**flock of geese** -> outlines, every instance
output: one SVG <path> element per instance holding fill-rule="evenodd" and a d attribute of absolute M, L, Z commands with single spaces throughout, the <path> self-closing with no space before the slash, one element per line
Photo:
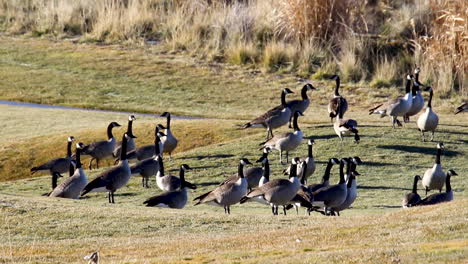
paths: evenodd
<path fill-rule="evenodd" d="M 226 214 L 230 214 L 230 206 L 240 203 L 256 202 L 270 206 L 273 214 L 277 215 L 280 206 L 285 214 L 287 209 L 304 207 L 309 215 L 313 211 L 326 215 L 339 215 L 341 211 L 350 208 L 357 197 L 357 168 L 363 161 L 358 157 L 329 158 L 321 183 L 308 184 L 308 179 L 317 171 L 312 149 L 315 142 L 308 139 L 308 155 L 302 158 L 294 157 L 289 161 L 289 152 L 294 150 L 302 143 L 304 135 L 299 126 L 298 120 L 308 108 L 310 101 L 307 92 L 317 89 L 308 83 L 301 90 L 301 100 L 286 101 L 286 96 L 294 92 L 287 88 L 281 91 L 281 104 L 242 126 L 244 128 L 265 127 L 267 131 L 266 140 L 260 144 L 263 151 L 257 162 L 262 165 L 254 166 L 247 158 L 240 158 L 237 175 L 227 178 L 212 190 L 195 198 L 195 205 L 209 204 L 223 207 Z M 67 138 L 67 157 L 54 159 L 31 169 L 32 174 L 38 171 L 49 171 L 52 176 L 52 190 L 47 196 L 76 199 L 91 192 L 108 192 L 108 203 L 115 203 L 114 196 L 115 192 L 127 184 L 132 176 L 138 175 L 142 176 L 142 186 L 148 189 L 150 177 L 156 177 L 156 184 L 163 192 L 142 202 L 147 206 L 175 208 L 184 208 L 188 201 L 188 189 L 195 189 L 196 185 L 186 180 L 186 173 L 192 169 L 186 164 L 181 164 L 178 177 L 165 172 L 163 154 L 168 154 L 171 160 L 171 154 L 178 145 L 178 141 L 171 131 L 171 113 L 165 112 L 161 116 L 166 117 L 166 125 L 159 124 L 155 126 L 154 143 L 140 147 L 136 146 L 132 126 L 136 118 L 130 114 L 126 131 L 119 142 L 114 136 L 113 129 L 122 125 L 112 121 L 107 127 L 107 139 L 86 145 L 81 142 L 76 144 L 75 154 L 71 154 L 74 137 Z M 417 121 L 417 125 L 422 134 L 422 140 L 426 141 L 424 132 L 432 132 L 431 142 L 438 124 L 438 117 L 432 108 L 433 89 L 419 82 L 419 69 L 415 69 L 414 75 L 407 75 L 405 95 L 387 101 L 371 109 L 368 113 L 391 117 L 393 127 L 402 125 L 397 117 L 402 117 L 404 122 L 409 122 L 410 117 L 420 112 L 425 104 L 421 88 L 430 93 L 425 112 L 420 115 Z M 427 170 L 423 176 L 415 175 L 412 192 L 404 196 L 402 207 L 426 205 L 449 201 L 453 199 L 450 178 L 458 174 L 452 170 L 442 171 L 441 157 L 444 146 L 440 141 L 437 145 L 436 161 L 433 168 Z M 355 143 L 360 143 L 357 120 L 343 118 L 348 109 L 348 101 L 339 93 L 340 77 L 335 74 L 331 79 L 336 82 L 333 98 L 329 101 L 328 112 L 335 132 L 342 142 L 344 136 L 353 134 Z M 115 165 L 88 182 L 81 160 L 82 155 L 91 156 L 87 169 L 92 169 L 93 161 L 97 169 L 101 159 L 115 158 Z M 278 150 L 280 164 L 290 164 L 283 172 L 288 178 L 270 180 L 269 152 Z M 439 193 L 430 195 L 423 199 L 417 194 L 417 180 L 421 180 L 427 195 L 430 190 L 439 190 Z M 330 183 L 330 175 L 334 164 L 339 166 L 339 180 L 337 184 Z M 274 134 L 273 130 L 288 124 L 293 130 L 289 132 Z M 455 114 L 468 111 L 467 103 L 456 109 Z M 57 185 L 58 179 L 68 172 L 70 176 Z M 447 192 L 441 192 L 445 183 Z M 285 163 L 283 159 L 283 151 L 286 155 Z"/>

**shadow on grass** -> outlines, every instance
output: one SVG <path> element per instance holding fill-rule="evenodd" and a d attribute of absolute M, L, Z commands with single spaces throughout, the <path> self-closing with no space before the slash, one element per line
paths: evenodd
<path fill-rule="evenodd" d="M 360 189 L 375 190 L 406 190 L 410 191 L 413 189 L 409 188 L 396 187 L 390 186 L 367 186 L 361 185 L 356 188 Z"/>
<path fill-rule="evenodd" d="M 204 155 L 192 156 L 180 157 L 180 159 L 195 159 L 199 160 L 208 159 L 212 159 L 227 158 L 234 157 L 234 155 L 230 154 L 218 154 L 216 155 Z"/>
<path fill-rule="evenodd" d="M 390 150 L 396 150 L 408 152 L 412 153 L 416 153 L 430 155 L 436 155 L 436 150 L 435 146 L 433 147 L 419 147 L 415 146 L 397 145 L 378 145 L 377 148 L 385 149 Z M 461 153 L 457 151 L 444 150 L 442 154 L 444 156 L 451 157 L 460 155 Z"/>
<path fill-rule="evenodd" d="M 402 208 L 402 206 L 398 205 L 375 205 L 372 207 L 377 208 L 391 208 L 395 209 L 398 208 Z"/>

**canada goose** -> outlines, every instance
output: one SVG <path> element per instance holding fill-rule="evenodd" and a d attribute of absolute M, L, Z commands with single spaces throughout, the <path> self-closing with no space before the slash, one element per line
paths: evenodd
<path fill-rule="evenodd" d="M 185 181 L 185 171 L 191 169 L 187 164 L 183 164 L 180 168 L 180 186 L 179 190 L 166 192 L 165 193 L 154 196 L 146 200 L 144 203 L 147 206 L 151 206 L 171 208 L 182 209 L 186 204 L 188 199 L 187 190 L 191 184 Z"/>
<path fill-rule="evenodd" d="M 128 119 L 127 134 L 133 136 L 132 125 L 133 123 L 136 119 L 134 115 L 130 115 Z M 120 157 L 120 153 L 121 147 L 122 142 L 120 141 L 118 142 L 117 142 L 116 146 L 113 152 L 113 157 L 116 158 Z M 135 143 L 133 137 L 131 137 L 127 143 L 127 147 L 128 151 L 131 151 L 135 149 Z"/>
<path fill-rule="evenodd" d="M 167 118 L 166 127 L 164 131 L 166 135 L 166 137 L 162 138 L 162 141 L 164 145 L 164 152 L 169 154 L 169 158 L 170 160 L 172 159 L 171 154 L 177 146 L 178 141 L 177 138 L 175 138 L 170 129 L 171 117 L 170 113 L 166 112 L 164 112 L 161 116 L 161 117 L 165 117 Z"/>
<path fill-rule="evenodd" d="M 126 155 L 127 151 L 127 141 L 131 136 L 127 135 L 127 133 L 124 133 L 122 141 L 122 147 L 120 160 L 118 165 L 111 168 L 107 170 L 102 173 L 96 178 L 87 184 L 84 189 L 81 195 L 82 196 L 90 192 L 108 192 L 108 197 L 109 203 L 115 203 L 114 199 L 114 195 L 115 191 L 127 184 L 131 176 L 131 172 L 129 164 Z"/>
<path fill-rule="evenodd" d="M 468 112 L 468 103 L 464 103 L 458 107 L 457 108 L 455 112 L 455 114 L 457 114 L 463 112 Z"/>
<path fill-rule="evenodd" d="M 415 205 L 421 206 L 419 205 L 431 205 L 440 203 L 444 202 L 448 202 L 453 200 L 453 192 L 451 186 L 450 180 L 452 175 L 453 176 L 458 175 L 454 170 L 448 170 L 446 174 L 445 180 L 446 186 L 446 192 L 444 193 L 439 193 L 433 194 L 425 198 Z"/>
<path fill-rule="evenodd" d="M 300 164 L 303 169 L 302 170 L 300 175 L 298 169 L 297 171 L 297 175 L 301 177 L 300 181 L 301 185 L 297 193 L 290 201 L 288 206 L 286 206 L 286 209 L 290 209 L 292 205 L 296 210 L 296 214 L 298 214 L 298 211 L 299 207 L 304 207 L 308 210 L 305 211 L 310 215 L 310 212 L 313 208 L 313 195 L 306 186 L 305 183 L 306 174 L 307 170 L 307 163 L 304 159 Z"/>
<path fill-rule="evenodd" d="M 321 188 L 328 186 L 329 186 L 329 181 L 331 169 L 333 166 L 334 165 L 340 164 L 340 160 L 339 160 L 336 158 L 330 158 L 327 164 L 324 175 L 323 175 L 321 183 L 315 184 L 310 185 L 308 186 L 309 192 L 313 193 L 314 192 Z"/>
<path fill-rule="evenodd" d="M 441 142 L 437 144 L 437 151 L 436 158 L 434 166 L 430 169 L 426 170 L 423 176 L 422 183 L 422 184 L 426 191 L 426 195 L 429 190 L 431 190 L 438 189 L 440 193 L 442 189 L 445 181 L 445 174 L 442 169 L 441 160 L 441 154 L 443 149 L 445 149 L 445 148 L 442 142 Z"/>
<path fill-rule="evenodd" d="M 263 147 L 268 147 L 272 149 L 277 149 L 279 152 L 280 158 L 280 162 L 282 165 L 282 154 L 284 150 L 286 153 L 286 162 L 288 162 L 289 151 L 296 149 L 302 141 L 303 137 L 303 133 L 298 126 L 298 116 L 303 114 L 297 110 L 294 114 L 293 121 L 294 132 L 290 132 L 278 134 L 267 141 L 260 144 L 265 146 Z"/>
<path fill-rule="evenodd" d="M 333 127 L 335 132 L 339 137 L 341 141 L 342 144 L 343 140 L 343 135 L 348 135 L 352 133 L 354 133 L 354 141 L 357 145 L 359 143 L 360 139 L 357 128 L 358 124 L 356 120 L 350 119 L 343 119 L 343 115 L 342 111 L 338 111 L 338 116 L 335 121 Z M 342 108 L 338 105 L 338 109 Z"/>
<path fill-rule="evenodd" d="M 345 180 L 347 184 L 350 176 L 350 173 L 355 170 L 357 165 L 361 165 L 362 164 L 362 160 L 357 156 L 353 156 L 355 157 L 349 157 L 348 160 L 350 161 L 347 166 L 347 171 L 345 174 Z M 356 183 L 358 182 L 355 179 Z"/>
<path fill-rule="evenodd" d="M 266 139 L 269 140 L 270 136 L 273 137 L 273 133 L 272 129 L 280 127 L 288 123 L 290 117 L 292 113 L 286 102 L 286 95 L 293 93 L 289 88 L 282 89 L 281 98 L 281 105 L 275 107 L 271 109 L 262 115 L 243 125 L 242 128 L 244 129 L 252 127 L 262 127 L 267 128 L 267 135 Z"/>
<path fill-rule="evenodd" d="M 99 251 L 95 251 L 97 252 L 94 252 L 84 257 L 85 260 L 89 260 L 88 263 L 89 264 L 99 264 Z"/>
<path fill-rule="evenodd" d="M 421 176 L 417 175 L 414 177 L 412 192 L 405 194 L 404 198 L 403 196 L 402 207 L 405 208 L 411 207 L 415 205 L 422 200 L 421 199 L 421 198 L 417 192 L 417 186 L 418 180 L 422 180 Z"/>
<path fill-rule="evenodd" d="M 430 93 L 430 94 L 426 110 L 423 114 L 420 115 L 417 121 L 417 125 L 422 135 L 422 140 L 425 141 L 425 137 L 424 132 L 431 131 L 432 133 L 431 140 L 429 141 L 433 141 L 434 137 L 435 129 L 437 128 L 439 119 L 437 115 L 432 109 L 432 104 L 431 106 L 433 95 L 433 91 L 432 87 L 428 87 L 427 89 Z"/>
<path fill-rule="evenodd" d="M 289 107 L 291 111 L 291 115 L 289 120 L 289 128 L 292 128 L 291 124 L 292 122 L 293 116 L 292 114 L 298 111 L 302 113 L 304 113 L 307 109 L 310 103 L 310 100 L 307 94 L 308 89 L 309 90 L 316 90 L 315 86 L 314 88 L 310 83 L 307 83 L 307 84 L 303 86 L 301 90 L 301 94 L 302 100 L 292 100 L 287 102 L 287 107 Z"/>
<path fill-rule="evenodd" d="M 331 122 L 333 122 L 333 119 L 341 113 L 343 117 L 345 112 L 346 112 L 348 108 L 348 104 L 346 99 L 342 96 L 339 94 L 340 80 L 339 76 L 338 75 L 334 75 L 329 79 L 335 80 L 336 82 L 336 86 L 334 92 L 334 97 L 329 101 L 328 108 L 329 115 L 331 119 Z M 341 106 L 341 108 L 337 107 Z"/>
<path fill-rule="evenodd" d="M 145 160 L 154 156 L 155 150 L 155 145 L 153 144 L 143 146 L 139 147 L 134 150 L 127 153 L 127 158 L 128 160 L 132 160 L 136 159 L 139 161 Z M 161 142 L 160 140 L 159 147 L 160 151 L 159 153 L 162 157 L 163 155 L 163 151 L 165 147 L 163 143 L 163 139 L 161 136 Z M 160 130 L 165 129 L 161 124 L 157 124 L 155 128 L 155 136 L 157 135 Z M 119 159 L 116 159 L 115 162 L 117 163 Z"/>
<path fill-rule="evenodd" d="M 239 179 L 235 182 L 229 182 L 225 184 L 216 187 L 214 190 L 204 194 L 195 198 L 194 201 L 199 200 L 194 205 L 198 205 L 202 203 L 206 203 L 212 205 L 223 206 L 226 214 L 230 214 L 230 206 L 235 204 L 239 202 L 247 193 L 248 189 L 247 188 L 248 186 L 247 181 L 244 177 L 243 170 L 244 166 L 251 163 L 248 159 L 244 158 L 239 161 L 238 171 Z"/>
<path fill-rule="evenodd" d="M 148 188 L 149 188 L 148 182 L 150 177 L 156 175 L 159 170 L 159 163 L 157 159 L 160 154 L 160 150 L 161 142 L 160 138 L 166 135 L 162 132 L 158 132 L 155 136 L 154 148 L 154 152 L 153 157 L 143 160 L 131 166 L 131 173 L 132 175 L 136 174 L 140 174 L 142 177 L 142 186 Z"/>
<path fill-rule="evenodd" d="M 265 157 L 261 157 L 257 162 L 261 162 L 263 167 L 262 174 L 262 176 L 259 181 L 257 187 L 260 187 L 269 182 L 270 168 L 268 159 L 265 155 Z M 246 200 L 249 201 L 254 201 L 262 204 L 269 205 L 269 202 L 265 200 L 263 196 L 259 196 Z M 241 203 L 243 203 L 242 199 L 241 198 Z"/>
<path fill-rule="evenodd" d="M 412 98 L 411 87 L 413 76 L 411 75 L 407 75 L 406 89 L 406 93 L 402 98 L 402 96 L 392 99 L 369 110 L 369 114 L 379 114 L 381 118 L 385 116 L 392 116 L 392 127 L 395 128 L 395 124 L 399 124 L 397 125 L 401 127 L 401 123 L 397 119 L 398 116 L 404 116 L 408 112 L 411 107 L 413 96 Z"/>
<path fill-rule="evenodd" d="M 334 185 L 330 185 L 317 190 L 317 191 L 313 192 L 314 200 L 314 205 L 323 203 L 324 209 L 326 215 L 331 209 L 340 205 L 344 202 L 347 196 L 347 187 L 346 182 L 344 176 L 344 166 L 349 162 L 349 158 L 344 158 L 340 160 L 340 180 L 338 184 Z"/>
<path fill-rule="evenodd" d="M 264 176 L 264 168 L 260 167 L 255 166 L 255 167 L 244 168 L 244 176 L 248 183 L 248 187 L 249 191 L 256 187 L 260 186 L 260 181 L 264 181 L 263 174 Z M 263 159 L 268 157 L 268 153 L 272 150 L 268 147 L 264 147 L 262 155 L 257 161 L 258 162 L 262 162 L 263 166 Z M 228 182 L 233 182 L 238 181 L 239 177 L 237 174 L 231 176 L 221 183 L 219 184 L 222 185 Z"/>
<path fill-rule="evenodd" d="M 50 197 L 57 197 L 74 199 L 78 199 L 82 190 L 83 190 L 87 183 L 87 178 L 82 167 L 81 160 L 80 161 L 81 151 L 85 145 L 81 142 L 76 145 L 76 153 L 75 157 L 76 161 L 76 169 L 73 174 L 73 165 L 70 165 L 70 169 L 71 177 L 66 179 L 51 192 Z"/>
<path fill-rule="evenodd" d="M 182 181 L 181 179 L 175 176 L 171 175 L 165 175 L 164 171 L 164 167 L 163 160 L 161 156 L 157 156 L 158 166 L 158 171 L 156 174 L 156 182 L 158 187 L 162 190 L 168 192 L 175 191 L 179 189 L 180 189 Z M 180 176 L 184 174 L 185 170 L 190 169 L 188 166 L 184 165 L 183 164 L 179 172 Z M 192 189 L 196 189 L 196 186 L 191 183 L 187 182 L 185 183 L 187 187 Z"/>
<path fill-rule="evenodd" d="M 350 166 L 350 171 L 346 174 L 348 174 L 347 187 L 347 193 L 345 201 L 338 206 L 332 207 L 332 212 L 334 216 L 336 212 L 337 216 L 340 216 L 340 212 L 346 209 L 347 209 L 353 204 L 357 197 L 357 183 L 356 176 L 360 175 L 356 170 L 357 165 L 363 164 L 362 163 L 359 157 L 353 157 L 348 159 L 352 162 L 349 162 Z"/>
<path fill-rule="evenodd" d="M 424 87 L 424 85 L 419 82 L 419 75 L 420 69 L 416 68 L 414 72 L 414 76 L 415 78 L 413 82 L 412 95 L 412 104 L 409 110 L 404 116 L 404 122 L 408 123 L 409 121 L 409 117 L 417 114 L 421 111 L 424 106 L 424 98 L 421 92 L 421 91 L 420 87 Z"/>
<path fill-rule="evenodd" d="M 67 140 L 67 156 L 64 158 L 59 158 L 53 159 L 39 166 L 30 169 L 32 175 L 38 171 L 44 170 L 48 170 L 52 176 L 52 189 L 56 189 L 54 188 L 57 187 L 57 181 L 59 177 L 62 177 L 61 173 L 65 173 L 69 171 L 70 165 L 70 163 L 72 159 L 72 153 L 71 149 L 72 143 L 75 140 L 73 136 L 69 136 Z"/>
<path fill-rule="evenodd" d="M 241 201 L 241 204 L 255 197 L 263 198 L 265 200 L 271 205 L 273 215 L 278 215 L 278 207 L 283 206 L 285 216 L 286 212 L 285 206 L 289 204 L 291 200 L 297 193 L 301 185 L 297 177 L 297 163 L 299 162 L 299 158 L 293 158 L 291 167 L 290 172 L 289 179 L 277 179 L 270 181 L 263 185 L 253 190 L 246 195 Z"/>
<path fill-rule="evenodd" d="M 303 173 L 304 167 L 302 166 L 302 161 L 305 161 L 307 165 L 305 168 L 306 168 L 306 172 L 304 182 L 305 180 L 305 184 L 307 184 L 307 179 L 315 172 L 316 168 L 316 166 L 315 161 L 313 156 L 312 147 L 315 143 L 315 141 L 313 140 L 308 140 L 308 156 L 305 158 L 301 159 L 301 163 L 300 164 L 297 168 L 297 174 L 299 175 L 303 175 Z M 289 174 L 290 167 L 283 171 L 286 175 Z"/>
<path fill-rule="evenodd" d="M 82 151 L 82 155 L 89 155 L 92 157 L 89 163 L 89 169 L 91 169 L 93 159 L 96 160 L 96 167 L 99 168 L 99 160 L 107 157 L 112 156 L 114 150 L 116 145 L 116 140 L 112 133 L 112 129 L 115 127 L 120 127 L 121 125 L 115 122 L 111 122 L 107 128 L 107 132 L 108 140 L 97 141 L 85 146 Z"/>

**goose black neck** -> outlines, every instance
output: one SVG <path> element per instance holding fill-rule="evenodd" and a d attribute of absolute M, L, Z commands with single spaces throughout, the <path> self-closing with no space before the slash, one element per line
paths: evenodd
<path fill-rule="evenodd" d="M 415 75 L 415 82 L 419 84 L 419 72 L 416 72 Z"/>
<path fill-rule="evenodd" d="M 307 169 L 307 163 L 304 163 L 302 169 L 301 181 L 300 181 L 302 185 L 306 185 L 305 184 Z"/>
<path fill-rule="evenodd" d="M 107 129 L 107 133 L 108 139 L 109 139 L 113 138 L 112 129 L 113 129 L 113 125 L 111 124 L 110 124 Z"/>
<path fill-rule="evenodd" d="M 166 129 L 170 129 L 170 126 L 171 116 L 169 112 L 167 115 Z"/>
<path fill-rule="evenodd" d="M 344 167 L 345 163 L 344 162 L 340 162 L 340 179 L 339 184 L 341 184 L 345 183 L 344 171 Z"/>
<path fill-rule="evenodd" d="M 430 108 L 432 107 L 432 104 L 433 92 L 431 88 L 430 93 L 427 107 Z"/>
<path fill-rule="evenodd" d="M 76 158 L 75 156 L 76 162 L 76 169 L 77 169 L 81 168 L 82 164 L 81 163 L 81 149 L 78 149 L 77 147 L 76 152 Z"/>
<path fill-rule="evenodd" d="M 269 162 L 270 161 L 266 160 L 264 166 L 263 173 L 263 177 L 268 180 L 269 180 L 270 170 Z"/>
<path fill-rule="evenodd" d="M 72 146 L 72 142 L 70 141 L 68 142 L 67 143 L 67 157 L 70 158 L 72 154 L 72 149 L 71 151 Z"/>
<path fill-rule="evenodd" d="M 450 192 L 452 190 L 450 181 L 451 175 L 452 174 L 448 173 L 446 175 L 446 192 Z"/>
<path fill-rule="evenodd" d="M 308 98 L 307 92 L 308 86 L 306 85 L 302 88 L 301 93 L 302 100 L 307 100 Z"/>
<path fill-rule="evenodd" d="M 164 167 L 163 160 L 161 156 L 159 156 L 158 159 L 159 171 L 161 176 L 165 175 L 164 174 Z"/>
<path fill-rule="evenodd" d="M 309 146 L 308 144 L 308 156 L 309 158 L 313 158 L 312 145 L 311 143 Z"/>
<path fill-rule="evenodd" d="M 159 147 L 160 139 L 158 135 L 156 135 L 155 140 L 154 155 L 156 156 L 160 154 L 160 149 Z"/>
<path fill-rule="evenodd" d="M 348 162 L 346 165 L 346 174 L 350 177 L 352 169 L 352 164 L 353 164 L 352 162 Z"/>
<path fill-rule="evenodd" d="M 70 177 L 74 175 L 74 167 L 72 162 L 70 162 L 69 169 L 69 175 Z"/>
<path fill-rule="evenodd" d="M 300 131 L 300 128 L 298 126 L 298 119 L 299 115 L 297 111 L 294 115 L 293 121 L 293 125 L 294 131 Z"/>
<path fill-rule="evenodd" d="M 127 159 L 127 138 L 124 133 L 124 135 L 122 141 L 121 153 L 120 153 L 121 155 L 120 160 L 122 161 Z"/>
<path fill-rule="evenodd" d="M 133 119 L 132 121 L 131 118 L 128 122 L 127 133 L 129 135 L 133 135 L 132 130 Z"/>
<path fill-rule="evenodd" d="M 349 177 L 347 185 L 347 188 L 351 188 L 352 186 L 352 184 L 355 179 L 354 173 L 353 175 L 352 173 Z"/>
<path fill-rule="evenodd" d="M 291 164 L 289 178 L 296 177 L 297 175 L 297 164 Z"/>
<path fill-rule="evenodd" d="M 406 93 L 410 93 L 411 91 L 411 86 L 412 80 L 410 79 L 408 79 L 406 83 Z"/>
<path fill-rule="evenodd" d="M 437 151 L 435 163 L 437 164 L 441 164 L 441 157 L 442 149 L 440 148 L 438 148 Z"/>
<path fill-rule="evenodd" d="M 415 176 L 414 179 L 412 193 L 415 193 L 416 195 L 417 191 L 417 185 L 419 178 L 418 176 Z"/>
<path fill-rule="evenodd" d="M 284 91 L 282 91 L 281 98 L 281 104 L 283 107 L 286 106 L 286 92 Z"/>
<path fill-rule="evenodd" d="M 338 76 L 336 79 L 336 85 L 334 93 L 335 93 L 335 96 L 340 96 L 339 91 L 340 83 L 340 79 Z"/>
<path fill-rule="evenodd" d="M 419 91 L 419 86 L 417 85 L 413 85 L 412 90 L 412 96 L 416 96 L 417 94 L 418 89 Z"/>
<path fill-rule="evenodd" d="M 243 170 L 244 166 L 242 162 L 240 162 L 238 168 L 238 175 L 240 178 L 244 178 L 244 174 Z"/>
<path fill-rule="evenodd" d="M 179 171 L 179 177 L 181 181 L 181 190 L 184 186 L 185 188 L 185 170 L 181 167 Z"/>
<path fill-rule="evenodd" d="M 333 165 L 332 161 L 330 161 L 327 163 L 327 167 L 326 167 L 324 175 L 322 179 L 322 183 L 327 182 L 325 181 L 329 181 L 331 169 Z"/>

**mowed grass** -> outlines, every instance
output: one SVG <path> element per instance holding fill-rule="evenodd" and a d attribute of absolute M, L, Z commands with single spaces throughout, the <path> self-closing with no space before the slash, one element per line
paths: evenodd
<path fill-rule="evenodd" d="M 108 205 L 105 193 L 92 193 L 77 201 L 41 197 L 50 190 L 50 177 L 38 173 L 33 179 L 29 174 L 30 167 L 50 158 L 65 155 L 66 136 L 74 135 L 78 141 L 88 142 L 105 137 L 105 128 L 109 122 L 116 121 L 124 125 L 114 133 L 120 136 L 125 129 L 127 114 L 2 106 L 0 121 L 12 119 L 23 121 L 4 128 L 4 135 L 33 128 L 35 133 L 23 132 L 17 140 L 5 138 L 0 141 L 2 162 L 2 180 L 8 180 L 0 184 L 0 207 L 2 218 L 0 232 L 1 262 L 43 263 L 80 263 L 83 256 L 95 250 L 100 250 L 104 262 L 117 263 L 217 263 L 221 262 L 264 263 L 333 262 L 337 263 L 414 262 L 465 262 L 467 257 L 466 191 L 467 185 L 463 173 L 467 171 L 466 120 L 464 116 L 441 115 L 441 125 L 435 139 L 443 139 L 447 149 L 442 158 L 444 169 L 452 168 L 461 175 L 452 179 L 456 201 L 444 205 L 408 210 L 400 209 L 402 195 L 410 191 L 413 175 L 422 173 L 434 164 L 436 142 L 422 142 L 413 122 L 400 129 L 392 130 L 388 120 L 368 115 L 363 111 L 352 111 L 348 115 L 359 120 L 362 140 L 359 145 L 353 144 L 350 136 L 340 145 L 322 106 L 313 106 L 305 113 L 313 122 L 299 122 L 306 136 L 315 139 L 314 154 L 319 166 L 309 182 L 317 182 L 323 174 L 326 160 L 331 157 L 360 156 L 365 163 L 357 169 L 363 175 L 358 178 L 359 195 L 352 209 L 343 212 L 341 217 L 328 218 L 320 215 L 304 216 L 302 209 L 298 217 L 292 210 L 288 216 L 273 217 L 269 208 L 258 204 L 232 206 L 232 215 L 226 217 L 221 208 L 204 205 L 196 206 L 191 202 L 182 210 L 144 208 L 142 202 L 147 198 L 160 192 L 153 177 L 149 190 L 140 187 L 141 177 L 132 178 L 129 184 L 116 193 L 116 205 Z M 182 163 L 186 163 L 195 169 L 185 176 L 199 187 L 190 193 L 191 198 L 212 189 L 226 177 L 235 174 L 239 158 L 246 157 L 253 161 L 261 154 L 258 144 L 265 138 L 264 129 L 239 130 L 236 125 L 244 121 L 238 120 L 203 119 L 199 120 L 173 120 L 173 132 L 180 140 L 180 146 L 172 161 L 166 161 L 167 170 L 175 174 Z M 136 115 L 135 132 L 137 145 L 149 143 L 153 140 L 152 132 L 156 123 L 164 123 L 165 119 Z M 285 166 L 279 165 L 276 151 L 271 154 L 272 178 L 281 178 Z M 303 145 L 290 156 L 306 156 L 305 140 Z M 106 168 L 85 171 L 91 180 Z M 332 173 L 332 182 L 339 178 L 336 166 Z M 50 122 L 69 124 L 49 126 Z"/>

